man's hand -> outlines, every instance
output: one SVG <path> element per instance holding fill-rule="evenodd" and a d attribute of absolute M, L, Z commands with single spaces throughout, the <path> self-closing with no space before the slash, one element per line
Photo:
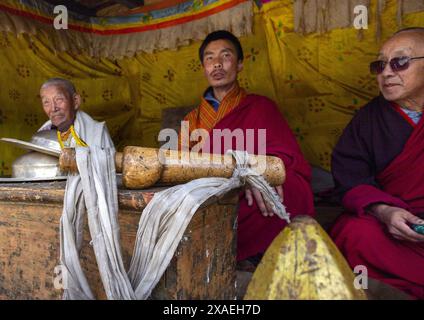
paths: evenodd
<path fill-rule="evenodd" d="M 370 207 L 371 213 L 387 226 L 389 233 L 396 239 L 404 241 L 419 242 L 424 242 L 424 236 L 412 230 L 408 224 L 424 224 L 424 221 L 406 210 L 401 208 L 391 206 L 384 204 L 375 204 Z"/>
<path fill-rule="evenodd" d="M 253 204 L 253 200 L 254 198 L 261 212 L 265 217 L 268 216 L 272 217 L 276 212 L 272 212 L 274 211 L 266 205 L 264 200 L 259 190 L 258 190 L 254 188 L 246 188 L 245 193 L 248 204 L 248 206 L 252 206 Z M 277 193 L 280 197 L 282 203 L 283 199 L 283 190 L 282 186 L 278 186 L 276 187 L 275 188 Z"/>

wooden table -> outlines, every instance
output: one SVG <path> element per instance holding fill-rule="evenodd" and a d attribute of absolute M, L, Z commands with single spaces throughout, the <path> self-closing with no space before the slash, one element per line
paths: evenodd
<path fill-rule="evenodd" d="M 0 184 L 0 299 L 60 299 L 63 291 L 54 287 L 54 269 L 59 263 L 59 224 L 62 208 L 65 182 L 56 182 Z M 169 266 L 152 294 L 152 299 L 235 299 L 236 235 L 236 210 L 238 199 L 237 191 L 223 197 L 211 199 L 196 212 L 185 233 Z M 130 261 L 139 220 L 142 210 L 155 193 L 163 187 L 146 190 L 127 190 L 118 186 L 119 218 L 121 237 L 121 243 L 126 269 Z M 83 247 L 81 254 L 82 265 L 91 287 L 97 298 L 104 299 L 105 297 L 92 248 L 89 244 L 90 238 L 86 221 Z"/>

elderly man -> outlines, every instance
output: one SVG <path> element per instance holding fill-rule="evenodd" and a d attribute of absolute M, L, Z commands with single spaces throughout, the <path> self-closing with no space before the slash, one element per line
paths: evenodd
<path fill-rule="evenodd" d="M 342 215 L 333 227 L 331 234 L 335 242 L 344 254 L 352 268 L 359 265 L 366 266 L 370 277 L 377 279 L 402 290 L 416 298 L 424 298 L 424 236 L 413 229 L 414 225 L 419 225 L 424 223 L 420 216 L 424 215 L 424 121 L 422 115 L 424 104 L 424 28 L 410 28 L 399 31 L 384 43 L 376 61 L 371 63 L 370 69 L 377 77 L 381 95 L 371 101 L 356 114 L 344 131 L 334 150 L 332 160 L 332 171 L 343 206 L 349 212 Z"/>
<path fill-rule="evenodd" d="M 300 214 L 312 215 L 314 213 L 312 192 L 310 186 L 311 170 L 303 156 L 294 136 L 285 120 L 279 111 L 275 103 L 266 97 L 248 93 L 238 85 L 237 76 L 243 67 L 243 51 L 239 41 L 232 33 L 225 31 L 217 31 L 208 35 L 199 49 L 199 55 L 205 75 L 210 85 L 201 98 L 200 105 L 185 117 L 189 124 L 189 133 L 200 128 L 210 133 L 201 143 L 205 146 L 210 146 L 209 150 L 202 148 L 202 152 L 226 153 L 226 147 L 236 150 L 246 150 L 252 153 L 260 153 L 261 147 L 258 136 L 249 138 L 248 129 L 256 134 L 262 129 L 266 129 L 266 138 L 263 142 L 266 154 L 279 157 L 283 160 L 286 170 L 286 179 L 284 185 L 276 188 L 285 205 L 288 212 L 293 216 Z M 285 227 L 285 222 L 276 216 L 265 204 L 259 191 L 254 189 L 241 194 L 238 216 L 238 243 L 237 260 L 242 261 L 244 268 L 252 268 L 258 263 L 261 256 L 275 237 Z M 246 139 L 241 146 L 232 138 L 230 145 L 225 146 L 225 135 L 220 137 L 214 136 L 217 131 L 224 133 L 224 129 L 232 133 L 241 132 Z M 220 143 L 220 147 L 215 147 Z"/>
<path fill-rule="evenodd" d="M 105 252 L 103 238 L 104 234 L 115 239 L 119 239 L 117 224 L 117 190 L 114 165 L 114 146 L 104 122 L 97 122 L 85 113 L 79 110 L 81 98 L 70 81 L 58 78 L 53 78 L 45 82 L 40 89 L 40 94 L 43 108 L 49 119 L 39 130 L 57 130 L 58 140 L 62 148 L 67 147 L 75 147 L 79 174 L 68 176 L 64 201 L 63 212 L 60 222 L 60 261 L 62 275 L 66 274 L 63 279 L 65 286 L 64 299 L 94 299 L 79 261 L 79 252 L 82 246 L 83 226 L 86 205 L 90 228 L 90 232 L 93 238 L 93 246 L 97 256 L 103 257 L 97 262 L 110 265 Z M 113 226 L 104 232 L 100 227 L 99 216 L 105 217 L 110 214 L 109 220 L 105 223 Z M 119 266 L 123 265 L 118 256 L 119 263 L 118 267 L 114 264 L 112 268 L 121 271 Z M 107 270 L 102 265 L 101 270 Z"/>
<path fill-rule="evenodd" d="M 76 91 L 74 86 L 69 80 L 58 78 L 53 78 L 48 80 L 41 86 L 40 93 L 43 109 L 50 120 L 45 123 L 38 131 L 49 130 L 55 129 L 58 133 L 58 140 L 62 148 L 66 147 L 85 146 L 113 147 L 113 143 L 104 122 L 98 122 L 94 120 L 87 114 L 79 110 L 81 102 L 81 97 Z"/>

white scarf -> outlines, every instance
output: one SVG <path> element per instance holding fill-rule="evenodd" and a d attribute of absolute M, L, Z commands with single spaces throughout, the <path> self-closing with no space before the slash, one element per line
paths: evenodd
<path fill-rule="evenodd" d="M 175 186 L 155 194 L 141 215 L 136 240 L 128 275 L 124 268 L 119 240 L 119 225 L 117 217 L 118 211 L 114 163 L 114 153 L 109 149 L 101 149 L 97 147 L 77 148 L 77 163 L 80 175 L 71 180 L 76 183 L 78 192 L 84 191 L 84 198 L 87 208 L 89 225 L 92 243 L 104 288 L 108 299 L 147 299 L 167 268 L 193 215 L 206 200 L 213 196 L 219 197 L 240 186 L 245 182 L 259 190 L 264 196 L 265 201 L 273 207 L 282 219 L 290 220 L 277 194 L 260 175 L 248 168 L 248 154 L 238 151 L 232 152 L 237 162 L 237 168 L 230 179 L 222 178 L 206 178 L 194 180 L 186 184 Z M 69 199 L 62 220 L 64 239 L 61 243 L 65 243 L 62 262 L 69 273 L 64 299 L 94 299 L 80 265 L 77 253 L 81 245 L 82 236 L 81 209 L 81 198 L 71 198 L 68 190 L 65 199 Z M 76 240 L 72 237 L 77 234 Z M 170 204 L 164 207 L 164 203 Z"/>
<path fill-rule="evenodd" d="M 79 137 L 85 141 L 89 146 L 97 146 L 103 148 L 114 148 L 114 145 L 107 129 L 105 122 L 100 122 L 96 121 L 92 118 L 86 113 L 82 111 L 78 110 L 76 114 L 76 118 L 74 122 L 74 127 L 75 131 Z M 38 130 L 38 132 L 52 129 L 52 124 L 50 120 L 47 120 Z M 71 146 L 75 147 L 77 146 L 76 142 L 72 138 Z"/>
<path fill-rule="evenodd" d="M 96 203 L 87 204 L 87 196 L 91 191 L 86 189 L 80 175 L 70 175 L 67 180 L 64 199 L 63 213 L 60 222 L 60 259 L 64 288 L 64 299 L 94 299 L 94 298 L 82 269 L 79 259 L 79 253 L 82 248 L 84 219 L 87 205 L 89 213 L 93 207 L 98 207 Z M 92 119 L 89 115 L 82 111 L 78 111 L 74 123 L 74 128 L 77 135 L 88 144 L 89 148 L 94 150 L 98 150 L 114 155 L 115 149 L 111 138 L 104 122 L 98 122 Z M 73 138 L 71 142 L 71 147 L 76 147 L 77 154 L 88 148 L 79 147 Z M 51 129 L 52 125 L 51 121 L 47 121 L 38 131 Z M 113 169 L 113 174 L 112 189 L 116 190 L 115 172 Z M 84 176 L 89 177 L 85 172 Z"/>

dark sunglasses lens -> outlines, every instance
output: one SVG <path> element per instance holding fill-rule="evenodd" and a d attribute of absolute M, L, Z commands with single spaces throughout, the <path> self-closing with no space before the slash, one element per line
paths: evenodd
<path fill-rule="evenodd" d="M 370 64 L 370 72 L 373 74 L 378 74 L 382 73 L 385 67 L 386 63 L 384 61 L 378 60 L 380 61 L 375 61 Z"/>
<path fill-rule="evenodd" d="M 390 64 L 391 67 L 394 72 L 399 71 L 401 71 L 407 69 L 409 66 L 409 58 L 407 57 L 399 57 L 391 59 Z"/>

